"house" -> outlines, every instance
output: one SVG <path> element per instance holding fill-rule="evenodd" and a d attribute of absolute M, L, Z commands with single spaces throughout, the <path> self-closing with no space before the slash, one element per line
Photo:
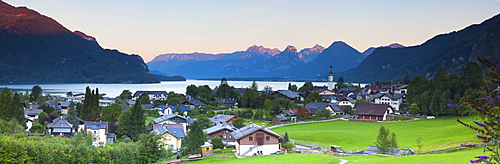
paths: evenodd
<path fill-rule="evenodd" d="M 235 149 L 236 147 L 236 153 L 240 156 L 251 156 L 255 154 L 261 154 L 268 155 L 281 149 L 279 141 L 282 137 L 278 134 L 263 127 L 261 127 L 252 123 L 235 131 L 231 133 L 236 141 Z"/>
<path fill-rule="evenodd" d="M 155 133 L 157 135 L 161 135 L 160 143 L 161 142 L 163 142 L 165 146 L 165 149 L 169 149 L 172 151 L 179 151 L 181 147 L 182 140 L 185 136 L 185 134 L 184 127 L 180 124 L 159 124 L 161 125 L 157 127 L 151 131 L 151 133 Z"/>
<path fill-rule="evenodd" d="M 168 96 L 168 93 L 165 91 L 137 91 L 132 95 L 134 96 L 132 96 L 134 100 L 138 98 L 141 94 L 146 93 L 150 99 L 151 100 L 166 100 Z"/>
<path fill-rule="evenodd" d="M 342 108 L 343 107 L 349 106 L 351 109 L 355 109 L 354 108 L 355 101 L 352 98 L 348 97 L 337 97 L 338 99 L 336 100 L 336 104 Z"/>
<path fill-rule="evenodd" d="M 235 119 L 239 117 L 231 115 L 229 115 L 219 114 L 211 118 L 208 119 L 210 120 L 216 124 L 216 125 L 219 124 L 232 124 L 229 122 L 231 122 Z"/>
<path fill-rule="evenodd" d="M 207 134 L 209 139 L 213 138 L 214 137 L 220 137 L 222 140 L 223 141 L 227 143 L 234 143 L 235 141 L 231 133 L 238 129 L 237 128 L 231 125 L 225 124 L 218 124 L 214 126 L 203 130 L 203 132 Z"/>
<path fill-rule="evenodd" d="M 188 118 L 178 115 L 174 113 L 166 115 L 154 119 L 152 120 L 154 124 L 181 124 L 184 132 L 187 132 L 187 127 L 190 125 L 188 125 L 190 122 Z"/>
<path fill-rule="evenodd" d="M 188 112 L 191 112 L 191 109 L 189 107 L 181 105 L 177 106 L 167 105 L 166 106 L 164 110 L 173 112 L 174 113 L 180 113 L 185 116 L 186 116 Z"/>
<path fill-rule="evenodd" d="M 326 89 L 320 89 L 322 90 L 313 91 L 319 93 L 319 95 L 335 95 L 336 93 L 330 90 Z"/>
<path fill-rule="evenodd" d="M 69 105 L 70 105 L 70 102 L 64 101 L 59 101 L 51 100 L 47 100 L 49 101 L 45 101 L 44 104 L 46 104 L 55 109 L 58 113 L 65 114 L 67 113 Z"/>
<path fill-rule="evenodd" d="M 332 115 L 336 115 L 338 114 L 343 115 L 344 113 L 340 107 L 335 105 L 336 104 L 329 103 L 315 102 L 311 102 L 307 104 L 306 104 L 305 108 L 309 111 L 309 113 L 313 115 L 320 111 L 325 110 L 329 110 L 331 114 Z"/>
<path fill-rule="evenodd" d="M 273 116 L 272 123 L 275 124 L 284 124 L 288 123 L 288 119 L 284 116 L 282 115 L 278 115 L 274 117 Z"/>
<path fill-rule="evenodd" d="M 103 146 L 107 144 L 113 144 L 115 139 L 116 139 L 116 135 L 114 133 L 110 133 L 108 132 L 109 128 L 108 123 L 107 121 L 98 122 L 92 121 L 85 121 L 84 128 L 84 133 L 91 136 L 93 140 L 92 141 L 92 145 L 97 146 Z"/>
<path fill-rule="evenodd" d="M 218 106 L 228 106 L 232 108 L 238 108 L 238 103 L 236 99 L 220 99 L 216 98 L 211 101 L 215 102 Z"/>
<path fill-rule="evenodd" d="M 73 127 L 74 126 L 67 121 L 61 116 L 51 121 L 53 122 L 47 125 L 47 126 L 49 134 L 56 136 L 72 137 L 74 132 Z"/>
<path fill-rule="evenodd" d="M 290 117 L 297 116 L 297 112 L 299 111 L 290 109 L 288 110 L 284 110 L 280 111 L 279 115 L 284 115 L 286 117 Z"/>
<path fill-rule="evenodd" d="M 167 115 L 173 113 L 172 108 L 170 108 L 166 105 L 161 105 L 156 108 L 154 109 L 158 109 L 158 112 L 160 116 Z"/>
<path fill-rule="evenodd" d="M 406 94 L 404 93 L 391 93 L 393 92 L 388 93 L 384 92 L 385 93 L 378 93 L 375 95 L 371 97 L 373 103 L 378 104 L 387 104 L 393 106 L 391 107 L 397 111 L 401 110 L 399 108 L 405 101 L 406 103 Z"/>
<path fill-rule="evenodd" d="M 356 119 L 350 119 L 353 121 L 368 120 L 377 121 L 381 121 L 390 120 L 393 118 L 388 114 L 393 113 L 393 109 L 390 105 L 386 104 L 379 104 L 365 103 L 361 103 L 363 104 L 359 104 L 354 112 L 354 115 L 358 115 Z"/>
<path fill-rule="evenodd" d="M 186 100 L 188 101 L 184 101 L 182 104 L 186 105 L 190 108 L 193 109 L 197 106 L 200 107 L 205 105 L 204 103 L 199 100 Z"/>
<path fill-rule="evenodd" d="M 44 111 L 42 110 L 44 109 L 24 109 L 24 113 L 25 117 L 28 117 L 33 120 L 38 119 L 39 114 Z"/>
<path fill-rule="evenodd" d="M 298 101 L 302 101 L 303 99 L 303 97 L 299 95 L 299 93 L 298 92 L 294 92 L 289 90 L 279 90 L 277 91 L 276 91 L 274 95 L 278 95 L 278 96 L 286 98 L 291 101 L 298 100 Z"/>

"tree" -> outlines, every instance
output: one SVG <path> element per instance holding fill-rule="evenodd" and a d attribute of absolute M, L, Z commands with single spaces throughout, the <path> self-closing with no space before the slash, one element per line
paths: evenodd
<path fill-rule="evenodd" d="M 265 99 L 264 102 L 264 110 L 270 113 L 273 113 L 274 104 L 273 103 L 270 99 Z"/>
<path fill-rule="evenodd" d="M 74 94 L 70 91 L 66 93 L 67 98 L 68 97 L 72 97 L 73 95 Z"/>
<path fill-rule="evenodd" d="M 47 104 L 42 104 L 37 108 L 42 109 L 43 109 L 43 112 L 48 113 L 52 113 L 56 110 L 55 109 Z"/>
<path fill-rule="evenodd" d="M 131 92 L 128 90 L 123 90 L 121 94 L 120 95 L 116 97 L 116 99 L 123 100 L 127 100 L 132 99 L 132 92 Z"/>
<path fill-rule="evenodd" d="M 319 117 L 326 117 L 327 118 L 331 116 L 331 112 L 328 110 L 324 109 L 316 113 L 316 116 Z"/>
<path fill-rule="evenodd" d="M 288 89 L 289 90 L 293 92 L 297 92 L 298 88 L 297 85 L 293 85 L 290 83 L 289 82 Z"/>
<path fill-rule="evenodd" d="M 273 88 L 271 86 L 267 85 L 264 87 L 264 91 L 273 91 Z"/>
<path fill-rule="evenodd" d="M 226 78 L 222 78 L 221 80 L 221 84 L 220 84 L 216 93 L 216 96 L 223 99 L 237 98 L 235 90 L 233 86 L 229 86 L 229 85 Z"/>
<path fill-rule="evenodd" d="M 409 112 L 410 114 L 415 115 L 419 114 L 420 110 L 417 104 L 416 103 L 412 103 L 409 108 Z"/>
<path fill-rule="evenodd" d="M 393 148 L 398 148 L 395 132 L 391 134 L 390 130 L 385 128 L 386 127 L 382 126 L 379 129 L 378 136 L 377 136 L 375 144 L 379 151 L 379 153 L 386 154 L 390 153 L 388 152 L 389 148 L 392 152 Z"/>
<path fill-rule="evenodd" d="M 102 121 L 114 122 L 118 121 L 119 116 L 120 117 L 122 110 L 122 106 L 120 104 L 114 103 L 108 106 L 103 108 L 102 111 Z"/>
<path fill-rule="evenodd" d="M 73 129 L 77 130 L 80 122 L 78 118 L 78 114 L 75 107 L 76 107 L 75 103 L 73 102 L 71 102 L 68 108 L 68 111 L 67 116 L 65 120 L 69 122 L 69 123 L 73 125 Z"/>
<path fill-rule="evenodd" d="M 323 97 L 321 95 L 320 96 L 318 92 L 312 92 L 314 93 L 309 93 L 311 94 L 307 95 L 304 101 L 305 104 L 307 104 L 311 102 L 321 102 L 323 101 Z"/>
<path fill-rule="evenodd" d="M 38 85 L 32 87 L 31 93 L 29 97 L 29 101 L 32 102 L 36 102 L 42 95 L 42 88 Z"/>
<path fill-rule="evenodd" d="M 469 86 L 471 88 L 478 89 L 482 87 L 484 85 L 483 80 L 483 75 L 482 70 L 478 63 L 474 61 L 471 61 L 466 64 L 466 65 L 463 76 L 463 81 L 465 82 L 465 86 Z"/>
<path fill-rule="evenodd" d="M 244 124 L 244 120 L 241 118 L 237 118 L 233 120 L 233 126 L 239 129 L 240 128 L 244 127 L 245 125 Z"/>
<path fill-rule="evenodd" d="M 188 86 L 187 85 L 186 91 L 186 95 L 188 95 L 192 97 L 196 97 L 199 93 L 198 88 L 196 85 L 192 84 Z"/>
<path fill-rule="evenodd" d="M 255 80 L 252 82 L 252 86 L 251 84 L 250 89 L 253 89 L 258 90 L 258 85 L 256 81 Z"/>
<path fill-rule="evenodd" d="M 142 104 L 151 104 L 151 102 L 148 94 L 147 93 L 143 93 L 139 96 L 138 101 Z"/>
<path fill-rule="evenodd" d="M 286 142 L 284 143 L 289 142 L 290 142 L 290 140 L 287 132 L 286 130 L 284 137 L 283 138 L 283 142 Z"/>
<path fill-rule="evenodd" d="M 290 142 L 284 142 L 286 143 L 282 143 L 282 147 L 289 151 L 293 150 L 294 146 L 295 147 L 294 143 Z"/>
<path fill-rule="evenodd" d="M 245 89 L 244 93 L 240 98 L 241 106 L 244 107 L 251 108 L 255 108 L 259 107 L 260 101 L 259 103 L 260 99 L 259 93 L 256 89 L 252 89 L 248 88 L 246 89 Z"/>
<path fill-rule="evenodd" d="M 161 138 L 161 136 L 157 135 L 154 134 L 156 133 L 144 133 L 139 135 L 138 141 L 139 149 L 138 147 L 139 152 L 139 156 L 140 158 L 138 163 L 153 163 L 159 160 L 160 156 L 165 150 L 163 147 L 163 142 L 159 142 Z"/>
<path fill-rule="evenodd" d="M 21 97 L 22 95 L 17 93 L 13 93 L 12 91 L 7 88 L 4 88 L 0 93 L 0 119 L 2 119 L 8 121 L 12 120 L 16 120 L 17 123 L 24 127 L 25 127 L 26 124 L 24 115 L 24 111 L 22 106 Z"/>
<path fill-rule="evenodd" d="M 406 72 L 403 82 L 403 84 L 409 84 L 411 80 L 410 77 L 409 73 L 407 72 Z"/>
<path fill-rule="evenodd" d="M 302 87 L 300 87 L 298 91 L 301 92 L 312 91 L 314 88 L 314 86 L 312 82 L 305 82 Z"/>
<path fill-rule="evenodd" d="M 340 89 L 345 87 L 345 83 L 344 85 L 345 81 L 343 77 L 339 77 L 337 81 L 337 89 Z"/>
<path fill-rule="evenodd" d="M 216 149 L 221 149 L 225 147 L 224 143 L 223 143 L 221 138 L 219 137 L 215 137 L 211 138 L 211 143 L 213 144 L 213 148 Z"/>
<path fill-rule="evenodd" d="M 308 108 L 307 110 L 305 107 L 301 107 L 297 109 L 297 114 L 299 117 L 306 118 L 310 115 L 309 114 Z"/>
<path fill-rule="evenodd" d="M 191 154 L 196 154 L 200 153 L 200 151 L 199 147 L 204 144 L 205 141 L 207 141 L 207 136 L 203 131 L 206 127 L 206 123 L 205 123 L 201 120 L 196 120 L 191 124 L 190 129 L 186 136 L 182 141 L 182 147 L 186 147 Z"/>
<path fill-rule="evenodd" d="M 81 111 L 79 114 L 80 118 L 84 120 L 91 121 L 96 121 L 98 117 L 99 119 L 101 114 L 99 103 L 99 92 L 97 88 L 95 90 L 91 90 L 90 87 L 87 86 L 86 88 L 85 99 L 83 102 Z"/>
<path fill-rule="evenodd" d="M 263 119 L 264 115 L 264 111 L 262 110 L 257 110 L 257 112 L 255 112 L 254 117 L 254 119 L 260 120 Z"/>
<path fill-rule="evenodd" d="M 132 139 L 137 140 L 140 134 L 147 133 L 145 125 L 146 119 L 144 113 L 144 111 L 140 103 L 141 102 L 136 102 L 132 108 L 126 111 L 123 111 L 121 115 L 120 115 L 117 132 L 120 136 L 126 135 Z"/>

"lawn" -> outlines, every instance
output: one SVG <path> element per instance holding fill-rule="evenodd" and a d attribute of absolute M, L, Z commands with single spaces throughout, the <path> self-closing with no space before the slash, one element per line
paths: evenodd
<path fill-rule="evenodd" d="M 414 164 L 426 164 L 431 163 L 448 164 L 467 163 L 471 160 L 476 156 L 483 155 L 489 155 L 489 153 L 483 153 L 481 148 L 476 148 L 478 149 L 473 149 L 455 152 L 451 153 L 437 154 L 428 154 L 408 156 L 395 157 L 378 155 L 370 156 L 364 156 L 342 157 L 336 157 L 340 159 L 344 159 L 348 160 L 347 164 L 377 164 L 398 163 L 405 164 L 403 163 Z"/>
<path fill-rule="evenodd" d="M 391 131 L 396 133 L 399 147 L 404 148 L 410 147 L 416 151 L 417 145 L 416 141 L 419 137 L 423 146 L 422 151 L 426 151 L 457 146 L 461 143 L 476 143 L 481 142 L 475 136 L 474 131 L 467 128 L 458 123 L 455 119 L 460 119 L 465 122 L 471 123 L 476 117 L 469 116 L 467 117 L 446 117 L 429 120 L 426 119 L 413 121 L 389 122 L 376 123 L 362 122 L 352 122 L 341 120 L 327 122 L 303 124 L 287 126 L 271 129 L 282 135 L 287 131 L 290 139 L 297 141 L 316 144 L 323 146 L 336 145 L 341 146 L 346 150 L 363 150 L 374 143 L 378 134 L 378 129 L 383 125 Z"/>
<path fill-rule="evenodd" d="M 265 164 L 284 163 L 282 164 L 293 163 L 324 164 L 335 164 L 341 161 L 335 157 L 330 156 L 326 155 L 312 154 L 285 154 L 283 155 L 270 155 L 254 157 L 240 158 L 232 157 L 234 158 L 211 158 L 189 163 L 214 163 L 219 164 L 230 163 L 247 164 L 261 163 Z"/>

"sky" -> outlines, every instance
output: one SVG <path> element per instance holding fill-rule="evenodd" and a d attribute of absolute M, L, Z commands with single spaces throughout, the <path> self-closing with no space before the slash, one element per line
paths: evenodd
<path fill-rule="evenodd" d="M 477 24 L 500 13 L 500 0 L 335 0 L 172 0 L 19 0 L 2 0 L 14 6 L 25 6 L 54 19 L 70 30 L 78 30 L 96 38 L 102 48 L 115 49 L 128 54 L 139 54 L 147 63 L 157 55 L 169 53 L 230 53 L 236 51 L 242 51 L 255 44 L 270 48 L 285 49 L 287 45 L 293 45 L 299 50 L 312 47 L 316 44 L 328 47 L 335 41 L 343 41 L 361 52 L 370 47 L 386 46 L 392 43 L 398 43 L 408 46 L 419 45 L 436 35 L 460 30 L 472 24 Z"/>

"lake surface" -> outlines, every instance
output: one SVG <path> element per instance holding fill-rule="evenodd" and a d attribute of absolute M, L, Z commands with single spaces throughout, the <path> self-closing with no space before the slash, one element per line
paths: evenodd
<path fill-rule="evenodd" d="M 185 94 L 186 88 L 189 85 L 193 84 L 197 86 L 204 85 L 209 85 L 212 90 L 217 86 L 220 85 L 220 81 L 212 80 L 188 80 L 186 81 L 164 81 L 160 83 L 148 84 L 106 84 L 84 83 L 51 84 L 8 84 L 0 85 L 1 88 L 7 87 L 12 90 L 16 92 L 23 92 L 23 93 L 27 90 L 31 90 L 33 86 L 38 85 L 43 89 L 43 93 L 48 93 L 52 95 L 64 95 L 70 91 L 74 94 L 81 93 L 85 93 L 85 89 L 88 85 L 92 89 L 98 88 L 100 93 L 104 93 L 107 95 L 104 97 L 115 97 L 119 95 L 123 90 L 128 89 L 133 93 L 138 90 L 147 91 L 165 91 L 169 92 L 172 91 L 176 93 L 181 93 Z M 261 81 L 257 81 L 258 86 L 260 91 L 266 86 L 270 86 L 274 91 L 279 90 L 284 90 L 288 89 L 288 84 L 296 85 L 300 88 L 305 82 L 277 82 Z M 237 88 L 246 88 L 252 85 L 252 81 L 228 81 L 228 84 Z M 326 86 L 328 82 L 313 82 L 313 85 L 318 86 Z"/>

